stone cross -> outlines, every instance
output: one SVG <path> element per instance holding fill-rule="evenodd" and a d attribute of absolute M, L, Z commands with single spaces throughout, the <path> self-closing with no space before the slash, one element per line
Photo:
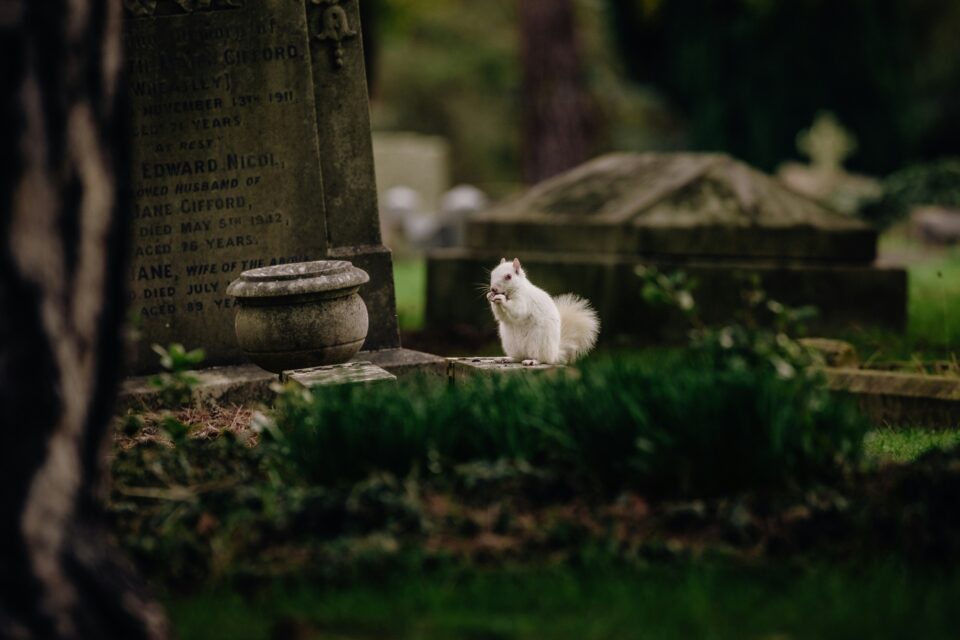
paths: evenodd
<path fill-rule="evenodd" d="M 842 126 L 836 116 L 829 112 L 820 112 L 810 128 L 797 135 L 797 146 L 799 151 L 810 158 L 814 168 L 833 173 L 842 171 L 844 163 L 856 150 L 858 146 L 856 138 Z"/>

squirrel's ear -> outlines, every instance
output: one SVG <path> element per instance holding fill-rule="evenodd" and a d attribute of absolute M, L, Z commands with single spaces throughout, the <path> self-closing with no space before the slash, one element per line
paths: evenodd
<path fill-rule="evenodd" d="M 506 259 L 504 258 L 502 258 L 499 264 L 503 264 L 506 263 Z"/>
<path fill-rule="evenodd" d="M 519 275 L 521 273 L 522 267 L 521 269 L 521 264 L 518 258 L 513 259 L 513 267 L 515 272 Z"/>

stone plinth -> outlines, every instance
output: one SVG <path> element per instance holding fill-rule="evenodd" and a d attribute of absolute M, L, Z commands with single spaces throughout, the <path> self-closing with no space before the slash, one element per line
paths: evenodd
<path fill-rule="evenodd" d="M 827 383 L 831 391 L 844 394 L 854 398 L 865 415 L 878 426 L 954 429 L 960 428 L 960 378 L 951 377 L 839 368 L 826 370 Z"/>
<path fill-rule="evenodd" d="M 504 362 L 505 358 L 495 357 L 481 357 L 475 358 L 466 357 L 462 358 L 448 358 L 448 376 L 454 383 L 467 380 L 477 376 L 517 375 L 544 374 L 554 373 L 565 371 L 567 367 L 560 365 L 554 365 L 540 364 L 532 366 L 526 366 L 519 362 Z"/>
<path fill-rule="evenodd" d="M 400 379 L 411 377 L 445 378 L 447 374 L 447 362 L 445 358 L 431 354 L 407 349 L 390 349 L 375 351 L 365 351 L 358 354 L 356 361 L 367 361 L 386 370 Z"/>
<path fill-rule="evenodd" d="M 827 366 L 837 368 L 859 368 L 860 360 L 855 348 L 851 343 L 840 340 L 821 338 L 806 338 L 798 340 L 803 346 L 816 352 L 820 355 Z"/>
<path fill-rule="evenodd" d="M 347 384 L 363 384 L 396 383 L 397 377 L 368 362 L 351 362 L 345 364 L 325 366 L 284 372 L 281 376 L 282 382 L 291 382 L 308 389 L 316 387 L 331 386 Z"/>
<path fill-rule="evenodd" d="M 253 406 L 271 403 L 276 394 L 270 387 L 278 381 L 278 377 L 254 365 L 228 367 L 219 367 L 200 370 L 192 373 L 199 381 L 193 389 L 192 401 L 195 405 L 206 406 Z M 115 408 L 116 414 L 122 414 L 128 411 L 156 411 L 174 408 L 163 406 L 161 392 L 151 384 L 148 376 L 129 378 L 123 381 Z"/>
<path fill-rule="evenodd" d="M 233 405 L 254 406 L 271 404 L 276 395 L 271 387 L 279 381 L 279 377 L 255 365 L 241 365 L 237 366 L 208 368 L 193 372 L 199 381 L 192 393 L 192 403 L 204 406 L 229 406 Z M 407 377 L 423 376 L 445 382 L 448 374 L 448 364 L 445 358 L 412 350 L 394 349 L 371 352 L 361 352 L 357 357 L 357 361 L 363 363 L 369 362 L 399 379 Z M 116 408 L 118 415 L 129 411 L 155 411 L 167 408 L 162 405 L 161 393 L 149 383 L 149 376 L 130 377 L 123 381 Z"/>
<path fill-rule="evenodd" d="M 786 189 L 775 180 L 727 156 L 716 154 L 614 154 L 597 159 L 541 184 L 468 222 L 466 248 L 433 252 L 429 255 L 427 324 L 433 329 L 460 325 L 492 328 L 488 306 L 470 287 L 502 258 L 520 257 L 532 282 L 554 294 L 573 292 L 589 299 L 600 313 L 604 338 L 620 333 L 651 337 L 664 329 L 665 314 L 644 305 L 637 265 L 653 266 L 665 272 L 684 270 L 700 284 L 694 294 L 707 321 L 727 321 L 741 305 L 741 291 L 755 274 L 769 297 L 790 305 L 815 305 L 821 312 L 814 329 L 829 331 L 854 325 L 870 325 L 902 330 L 906 315 L 906 273 L 901 269 L 880 269 L 875 266 L 877 235 L 872 228 Z"/>

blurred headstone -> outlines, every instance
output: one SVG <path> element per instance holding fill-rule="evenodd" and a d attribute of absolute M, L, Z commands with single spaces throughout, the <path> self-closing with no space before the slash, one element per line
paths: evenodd
<path fill-rule="evenodd" d="M 911 213 L 910 222 L 913 235 L 925 243 L 941 245 L 952 245 L 960 242 L 960 210 L 950 209 L 934 206 L 916 207 Z"/>
<path fill-rule="evenodd" d="M 471 185 L 459 185 L 446 193 L 441 200 L 441 222 L 437 246 L 446 247 L 463 246 L 465 241 L 466 224 L 470 218 L 486 210 L 489 206 L 489 199 L 483 191 Z"/>
<path fill-rule="evenodd" d="M 466 283 L 476 282 L 503 258 L 519 257 L 534 283 L 554 293 L 571 291 L 590 299 L 600 314 L 606 334 L 654 335 L 659 328 L 643 297 L 638 265 L 652 265 L 664 272 L 683 270 L 699 285 L 693 292 L 705 321 L 728 321 L 743 305 L 741 293 L 756 275 L 769 297 L 791 306 L 814 305 L 821 313 L 811 327 L 833 329 L 857 324 L 903 328 L 906 311 L 906 273 L 901 270 L 875 267 L 877 233 L 873 228 L 785 188 L 780 182 L 728 156 L 720 154 L 644 154 L 612 154 L 592 160 L 468 220 L 465 247 L 435 251 L 429 254 L 427 324 L 434 327 L 491 325 L 485 303 Z"/>
<path fill-rule="evenodd" d="M 421 215 L 423 210 L 423 200 L 418 192 L 406 186 L 393 186 L 380 195 L 380 216 L 384 239 L 384 243 L 394 251 L 402 251 L 408 248 L 409 244 L 407 240 L 406 227 L 410 218 Z"/>
<path fill-rule="evenodd" d="M 834 114 L 824 111 L 818 115 L 810 129 L 800 132 L 797 137 L 797 149 L 812 160 L 809 165 L 793 162 L 784 163 L 778 170 L 778 178 L 790 188 L 819 202 L 839 212 L 852 215 L 857 213 L 864 205 L 878 200 L 882 195 L 882 184 L 872 177 L 846 172 L 844 162 L 857 150 L 858 144 L 855 136 L 844 128 Z"/>
<path fill-rule="evenodd" d="M 408 187 L 421 195 L 424 214 L 439 212 L 441 196 L 449 189 L 449 143 L 442 137 L 403 132 L 387 132 L 379 131 L 373 133 L 373 146 L 376 171 L 377 188 L 382 197 L 387 191 L 395 187 Z"/>

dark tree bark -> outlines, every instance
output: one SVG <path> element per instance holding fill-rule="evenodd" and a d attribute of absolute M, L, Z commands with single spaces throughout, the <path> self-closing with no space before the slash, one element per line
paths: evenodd
<path fill-rule="evenodd" d="M 523 179 L 528 183 L 535 183 L 555 175 L 587 160 L 593 152 L 596 127 L 596 112 L 584 87 L 572 0 L 519 0 L 521 34 L 523 121 L 522 167 Z"/>
<path fill-rule="evenodd" d="M 1 0 L 0 9 L 0 367 L 0 638 L 160 638 L 166 636 L 165 617 L 115 551 L 101 522 L 108 426 L 117 382 L 124 297 L 124 202 L 119 188 L 127 168 L 119 95 L 121 1 L 113 0 Z"/>

